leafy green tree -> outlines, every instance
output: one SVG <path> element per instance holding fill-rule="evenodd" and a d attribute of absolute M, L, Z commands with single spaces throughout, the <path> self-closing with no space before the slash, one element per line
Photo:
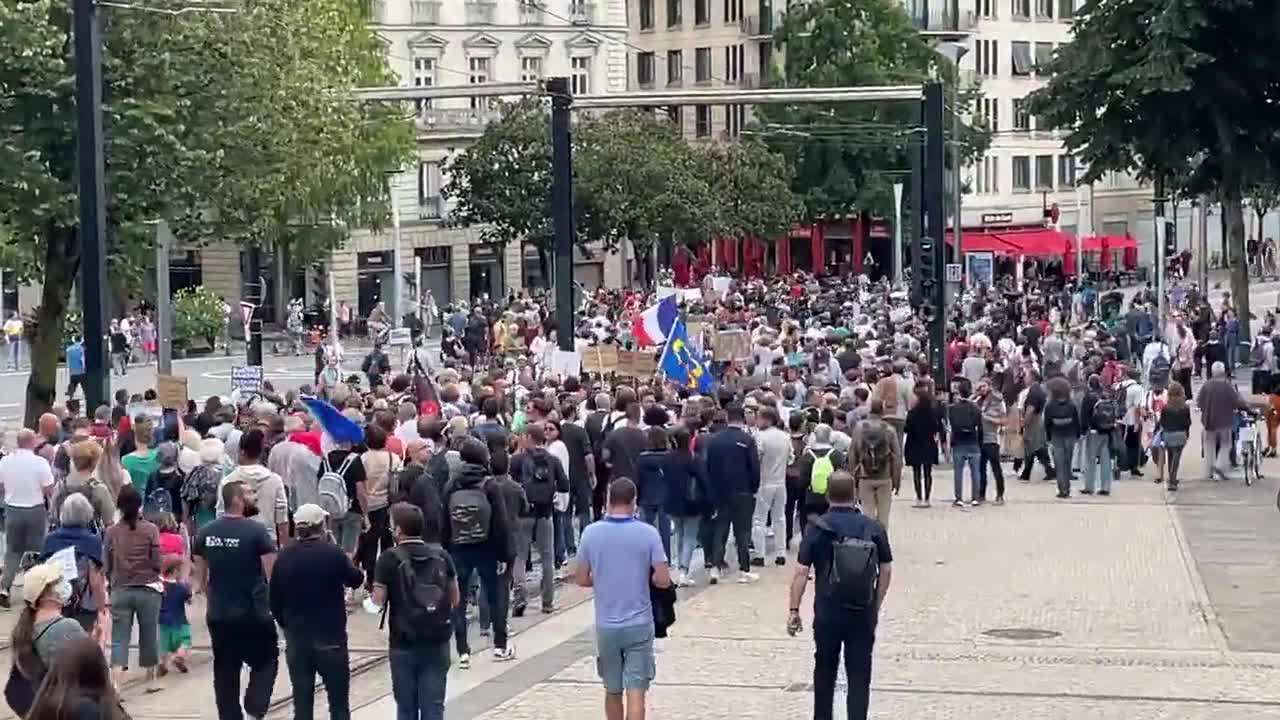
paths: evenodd
<path fill-rule="evenodd" d="M 175 345 L 188 346 L 195 340 L 204 340 L 212 349 L 218 337 L 222 336 L 227 326 L 228 319 L 221 298 L 211 291 L 202 287 L 190 287 L 179 290 L 175 295 L 172 308 L 173 322 L 172 340 Z"/>
<path fill-rule="evenodd" d="M 413 131 L 402 106 L 357 104 L 348 97 L 352 87 L 394 84 L 380 40 L 368 29 L 361 5 L 333 0 L 251 0 L 229 14 L 191 13 L 176 15 L 102 7 L 104 124 L 110 276 L 131 283 L 150 267 L 154 233 L 148 222 L 168 218 L 180 240 L 197 243 L 223 239 L 264 246 L 288 242 L 300 250 L 333 247 L 345 237 L 344 227 L 380 225 L 387 218 L 385 171 L 405 166 L 413 152 Z M 8 230 L 0 255 L 22 282 L 37 279 L 43 283 L 26 405 L 28 422 L 52 404 L 60 337 L 79 263 L 73 57 L 68 3 L 51 0 L 0 0 L 0 173 L 0 225 Z"/>
<path fill-rule="evenodd" d="M 1141 179 L 1166 181 L 1186 194 L 1214 194 L 1222 204 L 1232 270 L 1232 293 L 1242 317 L 1249 317 L 1248 275 L 1244 257 L 1243 199 L 1256 178 L 1275 178 L 1280 149 L 1274 130 L 1280 126 L 1280 88 L 1273 79 L 1280 75 L 1280 58 L 1274 51 L 1274 29 L 1280 22 L 1280 4 L 1264 0 L 1211 0 L 1171 3 L 1155 0 L 1130 0 L 1122 3 L 1087 0 L 1074 24 L 1074 41 L 1062 47 L 1048 69 L 1053 74 L 1048 84 L 1031 97 L 1030 111 L 1055 127 L 1070 128 L 1067 147 L 1081 156 L 1087 168 L 1080 181 L 1093 182 L 1109 171 L 1136 171 Z"/>
<path fill-rule="evenodd" d="M 794 168 L 793 190 L 800 196 L 808 219 L 850 215 L 866 210 L 891 216 L 893 208 L 892 184 L 901 180 L 910 166 L 909 152 L 921 143 L 919 103 L 831 103 L 760 106 L 756 111 L 766 143 L 785 157 Z M 785 63 L 774 70 L 773 84 L 797 87 L 875 86 L 922 83 L 938 77 L 950 89 L 957 86 L 954 66 L 934 50 L 929 40 L 918 32 L 899 0 L 815 0 L 791 5 L 774 41 L 785 50 Z M 964 160 L 979 156 L 989 143 L 989 133 L 979 126 L 961 125 Z M 967 90 L 958 94 L 961 116 L 972 106 L 977 92 Z M 955 105 L 953 93 L 948 92 L 948 107 Z"/>
<path fill-rule="evenodd" d="M 703 174 L 708 180 L 720 206 L 719 234 L 728 237 L 774 238 L 788 231 L 800 218 L 802 210 L 800 201 L 791 188 L 793 172 L 786 158 L 757 139 L 748 139 L 740 142 L 725 144 L 708 144 L 701 148 L 704 161 Z"/>

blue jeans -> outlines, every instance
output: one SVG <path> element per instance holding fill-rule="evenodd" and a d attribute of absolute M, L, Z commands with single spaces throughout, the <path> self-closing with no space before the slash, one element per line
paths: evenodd
<path fill-rule="evenodd" d="M 672 518 L 674 525 L 673 539 L 676 545 L 677 566 L 682 572 L 689 569 L 693 553 L 698 545 L 698 535 L 701 517 L 693 514 L 693 516 L 676 516 Z"/>
<path fill-rule="evenodd" d="M 954 501 L 963 501 L 964 497 L 963 492 L 963 471 L 966 466 L 970 469 L 970 480 L 971 498 L 975 500 L 980 499 L 981 489 L 980 471 L 981 461 L 981 453 L 979 445 L 962 445 L 953 447 L 954 481 Z"/>
<path fill-rule="evenodd" d="M 488 607 L 493 610 L 506 609 L 506 602 L 499 604 L 499 594 L 502 590 L 497 573 L 497 559 L 487 547 L 477 546 L 454 546 L 450 552 L 456 569 L 458 586 L 462 592 L 461 603 L 453 610 L 452 621 L 458 655 L 470 654 L 466 620 L 467 592 L 473 572 L 479 576 L 481 592 L 485 593 Z M 494 612 L 492 617 L 494 649 L 505 649 L 507 645 L 507 620 L 505 612 Z"/>
<path fill-rule="evenodd" d="M 10 340 L 8 344 L 9 348 L 9 362 L 11 369 L 16 370 L 20 368 L 22 356 L 22 346 L 23 342 L 20 336 L 18 338 Z"/>
<path fill-rule="evenodd" d="M 1091 432 L 1086 435 L 1083 467 L 1085 492 L 1093 492 L 1097 490 L 1110 492 L 1113 478 L 1112 473 L 1112 454 L 1110 446 L 1110 433 Z"/>
<path fill-rule="evenodd" d="M 642 521 L 653 526 L 658 530 L 664 550 L 669 561 L 671 557 L 671 516 L 661 507 L 642 507 L 640 509 L 640 516 Z"/>
<path fill-rule="evenodd" d="M 451 663 L 449 643 L 445 641 L 437 644 L 410 649 L 391 649 L 389 655 L 393 696 L 397 709 L 396 720 L 443 720 L 446 694 L 447 673 Z"/>

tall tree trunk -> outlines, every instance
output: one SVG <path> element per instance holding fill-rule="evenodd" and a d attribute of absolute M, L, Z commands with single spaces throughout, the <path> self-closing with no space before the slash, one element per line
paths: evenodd
<path fill-rule="evenodd" d="M 1226 242 L 1232 262 L 1230 275 L 1232 297 L 1240 322 L 1241 341 L 1247 341 L 1250 337 L 1249 319 L 1250 314 L 1248 265 L 1245 259 L 1245 231 L 1242 196 L 1238 189 L 1229 187 L 1224 189 L 1222 206 L 1226 233 Z M 1229 352 L 1237 352 L 1239 348 L 1230 348 Z"/>
<path fill-rule="evenodd" d="M 50 410 L 55 400 L 58 363 L 62 336 L 72 287 L 79 269 L 80 259 L 79 243 L 75 232 L 65 228 L 54 228 L 47 233 L 46 244 L 45 271 L 40 304 L 36 315 L 37 333 L 32 342 L 30 357 L 32 368 L 26 389 L 24 423 L 26 427 L 34 428 L 40 415 Z M 85 407 L 85 414 L 91 416 L 94 408 Z"/>

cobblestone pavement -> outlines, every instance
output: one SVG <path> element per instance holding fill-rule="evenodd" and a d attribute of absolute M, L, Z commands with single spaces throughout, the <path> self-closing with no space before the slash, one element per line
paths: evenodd
<path fill-rule="evenodd" d="M 1280 588 L 1280 515 L 1275 508 L 1276 484 L 1204 483 L 1197 444 L 1192 443 L 1182 490 L 1175 499 L 1149 480 L 1121 480 L 1110 498 L 1078 496 L 1058 502 L 1052 483 L 1011 481 L 1006 506 L 952 509 L 949 473 L 939 472 L 933 509 L 912 509 L 907 486 L 892 510 L 891 535 L 895 552 L 894 585 L 880 623 L 872 696 L 872 718 L 1102 719 L 1145 720 L 1154 718 L 1280 720 L 1280 632 L 1268 613 Z M 678 623 L 659 647 L 657 684 L 650 696 L 651 717 L 667 720 L 798 720 L 812 716 L 812 642 L 808 633 L 793 639 L 784 632 L 790 567 L 763 569 L 761 582 L 741 587 L 731 581 L 682 593 Z M 515 720 L 601 716 L 602 693 L 594 671 L 590 594 L 578 588 L 560 588 L 557 614 L 515 620 L 517 661 L 500 665 L 478 651 L 470 671 L 450 670 L 448 720 Z M 135 682 L 124 689 L 125 703 L 134 719 L 211 720 L 216 717 L 202 605 L 190 608 L 197 647 L 193 673 L 165 679 L 165 691 L 146 696 Z M 358 612 L 350 617 L 353 710 L 356 720 L 382 720 L 394 716 L 383 634 L 375 619 Z M 282 655 L 270 719 L 291 718 L 291 690 Z M 1044 640 L 1008 640 L 988 632 L 1040 630 Z M 0 613 L 0 634 L 5 636 L 17 612 Z M 315 717 L 328 716 L 321 689 Z M 1269 461 L 1265 469 L 1280 478 L 1280 461 Z"/>
<path fill-rule="evenodd" d="M 879 627 L 872 695 L 872 718 L 1113 718 L 1126 720 L 1223 718 L 1280 719 L 1280 646 L 1252 631 L 1267 626 L 1261 612 L 1280 585 L 1280 514 L 1275 509 L 1276 486 L 1269 482 L 1246 489 L 1240 482 L 1204 484 L 1197 442 L 1192 445 L 1180 496 L 1173 498 L 1149 479 L 1120 481 L 1110 498 L 1076 496 L 1068 501 L 1054 500 L 1051 483 L 1011 483 L 1006 507 L 950 509 L 950 476 L 940 477 L 933 509 L 911 509 L 906 487 L 892 512 L 891 535 L 896 555 L 893 587 Z M 651 717 L 669 719 L 797 720 L 812 717 L 812 640 L 807 634 L 793 639 L 785 635 L 786 589 L 792 568 L 769 568 L 757 585 L 722 584 L 681 600 L 672 637 L 660 643 L 657 684 L 650 696 Z M 450 699 L 451 719 L 513 720 L 601 716 L 602 696 L 587 635 L 574 639 L 575 658 L 548 654 L 543 677 L 521 690 L 495 680 Z M 987 634 L 991 630 L 1044 630 L 1042 640 L 1007 640 Z M 1240 526 L 1236 513 L 1253 513 L 1254 523 Z M 488 703 L 467 702 L 475 695 L 488 693 Z M 1246 603 L 1252 588 L 1268 591 Z M 836 717 L 842 717 L 843 697 L 838 693 Z M 1273 475 L 1280 465 L 1268 460 Z"/>

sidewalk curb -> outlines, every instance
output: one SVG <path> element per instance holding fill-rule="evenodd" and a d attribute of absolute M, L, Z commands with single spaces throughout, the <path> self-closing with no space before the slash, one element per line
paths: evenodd
<path fill-rule="evenodd" d="M 1230 646 L 1220 620 L 1214 607 L 1190 546 L 1175 504 L 1169 503 L 1166 495 L 1165 510 L 1177 541 L 1183 569 L 1194 592 L 1198 611 L 1208 630 L 1217 651 L 1225 656 L 1230 652 Z"/>

